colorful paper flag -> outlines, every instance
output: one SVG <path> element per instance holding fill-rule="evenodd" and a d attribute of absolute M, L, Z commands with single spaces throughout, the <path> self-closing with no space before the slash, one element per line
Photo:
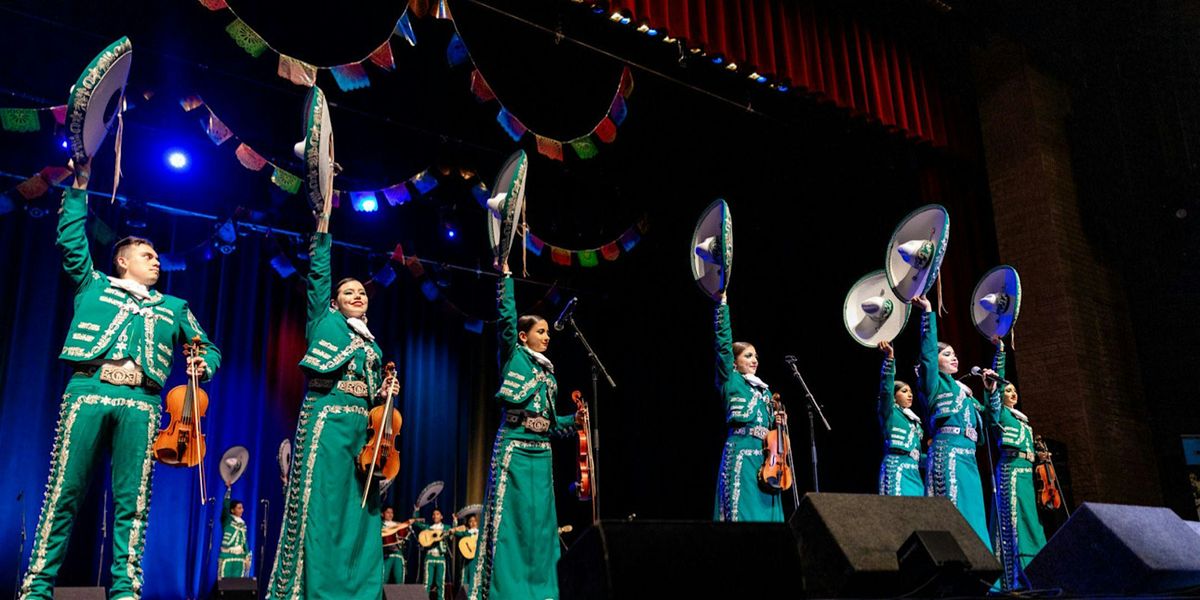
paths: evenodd
<path fill-rule="evenodd" d="M 487 83 L 478 69 L 471 73 L 471 91 L 479 102 L 487 102 L 495 99 L 496 97 L 493 91 Z"/>
<path fill-rule="evenodd" d="M 578 252 L 580 266 L 588 268 L 597 266 L 599 262 L 596 250 L 589 249 Z"/>
<path fill-rule="evenodd" d="M 181 99 L 180 104 L 185 112 L 189 112 L 204 105 L 204 101 L 199 96 L 193 95 Z"/>
<path fill-rule="evenodd" d="M 636 245 L 640 239 L 640 235 L 635 229 L 631 228 L 620 236 L 619 240 L 625 252 L 630 252 Z"/>
<path fill-rule="evenodd" d="M 207 120 L 203 124 L 206 133 L 215 145 L 220 145 L 232 137 L 233 133 L 215 114 L 209 111 Z"/>
<path fill-rule="evenodd" d="M 604 143 L 612 143 L 615 139 L 617 132 L 616 127 L 612 121 L 606 116 L 596 127 L 593 133 Z"/>
<path fill-rule="evenodd" d="M 341 191 L 334 189 L 331 195 L 331 208 L 340 208 Z"/>
<path fill-rule="evenodd" d="M 631 71 L 627 65 L 623 70 L 621 80 L 619 86 L 619 94 L 627 99 L 632 93 L 634 86 L 634 82 Z"/>
<path fill-rule="evenodd" d="M 401 243 L 397 243 L 390 257 L 392 261 L 403 264 L 405 261 L 405 256 L 403 247 Z"/>
<path fill-rule="evenodd" d="M 420 287 L 421 291 L 429 301 L 433 301 L 437 300 L 440 294 L 440 291 L 437 286 L 433 281 L 427 279 L 427 280 L 421 282 Z"/>
<path fill-rule="evenodd" d="M 15 186 L 17 191 L 25 200 L 31 200 L 40 197 L 48 192 L 49 188 L 49 182 L 38 173 Z"/>
<path fill-rule="evenodd" d="M 564 266 L 571 266 L 572 260 L 572 254 L 569 250 L 552 246 L 551 247 L 551 258 L 554 263 Z"/>
<path fill-rule="evenodd" d="M 370 86 L 370 81 L 364 68 L 360 63 L 351 63 L 333 67 L 331 71 L 339 88 L 345 91 L 352 91 L 358 89 L 365 88 Z"/>
<path fill-rule="evenodd" d="M 407 9 L 406 9 L 397 22 L 394 29 L 394 34 L 403 37 L 411 46 L 415 46 L 417 42 L 415 34 L 412 28 Z"/>
<path fill-rule="evenodd" d="M 568 142 L 579 158 L 584 160 L 592 158 L 598 154 L 598 148 L 588 135 Z"/>
<path fill-rule="evenodd" d="M 438 181 L 434 175 L 427 169 L 419 173 L 410 179 L 411 182 L 419 195 L 425 195 L 438 186 Z"/>
<path fill-rule="evenodd" d="M 390 45 L 390 40 L 386 41 L 369 56 L 372 63 L 386 70 L 390 71 L 395 69 L 395 64 L 391 46 Z"/>
<path fill-rule="evenodd" d="M 562 143 L 551 138 L 535 134 L 538 152 L 543 155 L 562 162 L 563 158 Z"/>
<path fill-rule="evenodd" d="M 497 120 L 501 126 L 509 135 L 515 141 L 519 141 L 523 135 L 527 132 L 527 129 L 517 118 L 502 107 L 497 116 Z"/>
<path fill-rule="evenodd" d="M 316 67 L 280 53 L 277 71 L 278 76 L 295 84 L 307 87 L 312 87 L 316 84 L 317 71 Z"/>
<path fill-rule="evenodd" d="M 40 129 L 40 125 L 36 109 L 28 109 L 6 108 L 0 110 L 0 125 L 4 130 L 14 132 L 35 132 Z"/>
<path fill-rule="evenodd" d="M 403 182 L 381 190 L 386 200 L 390 206 L 398 206 L 406 203 L 411 200 L 411 195 L 406 186 Z"/>
<path fill-rule="evenodd" d="M 619 94 L 614 96 L 613 100 L 610 106 L 608 115 L 615 125 L 620 126 L 627 116 L 627 107 L 625 98 Z"/>
<path fill-rule="evenodd" d="M 59 106 L 55 106 L 50 109 L 57 124 L 60 125 L 65 125 L 65 120 L 67 111 L 67 107 L 64 105 Z"/>
<path fill-rule="evenodd" d="M 57 166 L 46 166 L 38 173 L 52 185 L 57 185 L 72 175 L 72 173 L 68 168 Z"/>
<path fill-rule="evenodd" d="M 476 334 L 481 334 L 484 326 L 483 321 L 473 318 L 468 318 L 464 323 L 464 329 Z"/>
<path fill-rule="evenodd" d="M 269 47 L 264 39 L 260 36 L 247 24 L 238 17 L 225 28 L 227 32 L 237 45 L 254 58 L 258 58 Z"/>
<path fill-rule="evenodd" d="M 235 154 L 241 164 L 246 168 L 253 171 L 259 171 L 264 168 L 267 162 L 264 158 L 244 143 L 240 143 L 236 149 Z"/>
<path fill-rule="evenodd" d="M 228 8 L 228 6 L 225 0 L 199 0 L 201 4 L 211 11 L 216 11 Z"/>
<path fill-rule="evenodd" d="M 395 280 L 396 274 L 390 264 L 388 264 L 381 268 L 370 278 L 384 287 L 388 286 Z"/>
<path fill-rule="evenodd" d="M 456 67 L 465 63 L 469 58 L 467 47 L 457 32 L 452 35 L 447 47 L 447 58 L 448 64 L 452 67 Z"/>
<path fill-rule="evenodd" d="M 290 194 L 295 194 L 299 192 L 302 182 L 299 177 L 278 167 L 275 167 L 272 174 L 271 180 L 276 186 Z"/>
<path fill-rule="evenodd" d="M 601 247 L 600 251 L 605 260 L 614 261 L 620 256 L 620 247 L 616 241 L 613 241 Z"/>
<path fill-rule="evenodd" d="M 404 262 L 404 263 L 414 278 L 421 278 L 424 274 L 424 267 L 418 258 L 414 256 L 406 256 Z"/>
<path fill-rule="evenodd" d="M 529 233 L 526 237 L 526 247 L 536 256 L 541 256 L 545 245 L 545 242 L 532 233 Z"/>
<path fill-rule="evenodd" d="M 450 12 L 447 2 L 447 0 L 439 0 L 438 2 L 437 9 L 434 15 L 436 19 L 452 19 Z"/>

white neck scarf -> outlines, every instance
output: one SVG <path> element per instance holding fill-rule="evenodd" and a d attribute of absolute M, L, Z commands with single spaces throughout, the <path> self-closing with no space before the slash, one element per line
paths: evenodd
<path fill-rule="evenodd" d="M 919 417 L 909 408 L 902 408 L 903 414 L 909 419 L 914 422 L 920 423 Z"/>
<path fill-rule="evenodd" d="M 754 374 L 742 373 L 744 379 L 752 386 L 764 390 L 768 390 L 768 385 Z"/>
<path fill-rule="evenodd" d="M 244 519 L 241 517 L 237 516 L 233 516 L 233 518 L 236 522 L 240 524 L 244 524 Z"/>
<path fill-rule="evenodd" d="M 117 278 L 112 276 L 108 276 L 111 285 L 121 289 L 143 301 L 147 300 L 151 297 L 151 293 L 148 287 L 135 281 L 128 279 Z"/>
<path fill-rule="evenodd" d="M 554 367 L 552 362 L 545 356 L 541 353 L 534 351 L 527 346 L 521 345 L 522 348 L 531 355 L 531 356 L 538 364 L 551 373 L 554 373 Z"/>
<path fill-rule="evenodd" d="M 375 338 L 368 328 L 366 324 L 362 319 L 353 317 L 347 317 L 346 320 L 350 327 L 356 331 L 361 336 L 374 342 Z"/>
<path fill-rule="evenodd" d="M 1016 418 L 1023 422 L 1027 424 L 1029 423 L 1029 418 L 1023 413 L 1014 407 L 1006 407 L 1013 413 Z"/>

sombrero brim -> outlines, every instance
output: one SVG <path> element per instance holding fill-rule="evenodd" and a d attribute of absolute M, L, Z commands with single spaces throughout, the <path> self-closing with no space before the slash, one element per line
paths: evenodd
<path fill-rule="evenodd" d="M 889 285 L 883 270 L 878 270 L 861 278 L 852 286 L 845 299 L 843 310 L 844 325 L 854 340 L 865 347 L 875 347 L 881 342 L 894 340 L 903 329 L 908 321 L 911 307 L 899 299 Z M 861 307 L 863 302 L 874 296 L 879 296 L 892 303 L 892 313 L 880 322 L 876 322 L 868 317 Z"/>
<path fill-rule="evenodd" d="M 128 37 L 122 37 L 96 56 L 83 72 L 71 90 L 67 108 L 68 139 L 73 158 L 76 163 L 83 163 L 96 154 L 122 107 L 121 102 L 127 82 L 132 60 L 132 47 Z"/>
<path fill-rule="evenodd" d="M 1002 265 L 992 269 L 982 277 L 976 286 L 972 296 L 972 316 L 976 328 L 985 338 L 1004 337 L 1010 332 L 1019 315 L 1021 295 L 1020 277 L 1014 267 Z M 1007 294 L 1010 303 L 1001 315 L 982 307 L 980 300 L 990 293 Z"/>
<path fill-rule="evenodd" d="M 474 504 L 463 508 L 456 513 L 455 516 L 460 521 L 464 520 L 472 515 L 479 515 L 482 511 L 482 505 L 478 504 Z"/>
<path fill-rule="evenodd" d="M 498 216 L 488 209 L 487 222 L 490 241 L 494 256 L 501 262 L 506 261 L 509 256 L 523 205 L 528 165 L 527 154 L 522 150 L 518 150 L 507 159 L 497 176 L 491 192 L 493 198 L 501 194 L 505 196 Z"/>
<path fill-rule="evenodd" d="M 434 481 L 426 486 L 421 492 L 418 497 L 417 504 L 418 507 L 422 507 L 434 501 L 441 492 L 444 487 L 444 481 Z"/>
<path fill-rule="evenodd" d="M 219 466 L 221 477 L 229 487 L 240 478 L 244 473 L 248 463 L 249 454 L 247 449 L 242 446 L 235 446 L 227 450 L 222 457 Z M 227 464 L 227 460 L 232 458 L 237 460 L 237 468 L 232 468 Z"/>
<path fill-rule="evenodd" d="M 718 199 L 709 205 L 702 214 L 696 226 L 689 248 L 689 262 L 695 282 L 705 294 L 716 300 L 727 289 L 732 267 L 733 253 L 732 219 L 727 203 L 722 199 Z M 710 237 L 717 240 L 719 255 L 715 264 L 704 259 L 695 250 L 699 244 Z"/>
<path fill-rule="evenodd" d="M 888 244 L 885 260 L 885 271 L 888 283 L 902 302 L 909 303 L 917 296 L 927 294 L 935 282 L 948 245 L 949 229 L 949 215 L 942 205 L 931 204 L 918 208 L 907 215 L 895 229 Z M 932 255 L 927 264 L 920 268 L 915 267 L 904 261 L 898 251 L 899 246 L 911 240 L 932 241 L 935 246 Z"/>
<path fill-rule="evenodd" d="M 306 101 L 304 160 L 306 169 L 305 182 L 309 203 L 314 212 L 321 212 L 332 194 L 334 173 L 334 152 L 333 133 L 327 100 L 319 87 L 314 86 L 310 91 Z"/>

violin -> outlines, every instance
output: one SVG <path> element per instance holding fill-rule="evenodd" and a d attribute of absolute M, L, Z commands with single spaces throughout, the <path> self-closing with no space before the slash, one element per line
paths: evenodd
<path fill-rule="evenodd" d="M 793 486 L 794 480 L 791 465 L 791 457 L 790 438 L 783 408 L 780 400 L 780 395 L 775 393 L 770 402 L 774 410 L 775 428 L 770 430 L 763 442 L 763 450 L 764 462 L 758 474 L 759 483 L 767 492 L 778 492 Z"/>
<path fill-rule="evenodd" d="M 1034 466 L 1035 486 L 1039 505 L 1050 510 L 1056 510 L 1062 507 L 1062 494 L 1048 449 L 1041 436 L 1035 436 L 1034 445 L 1035 451 L 1039 456 L 1044 455 L 1046 460 L 1041 460 Z"/>
<path fill-rule="evenodd" d="M 366 475 L 361 506 L 365 506 L 373 478 L 391 480 L 397 476 L 400 465 L 400 458 L 395 446 L 395 438 L 402 426 L 402 418 L 398 410 L 394 410 L 394 398 L 389 388 L 384 404 L 371 409 L 368 418 L 368 441 L 361 450 L 356 460 L 357 468 Z M 384 381 L 395 377 L 395 363 L 390 361 L 384 367 Z"/>
<path fill-rule="evenodd" d="M 594 462 L 592 449 L 590 441 L 590 421 L 585 402 L 580 391 L 576 390 L 570 394 L 577 408 L 576 421 L 578 426 L 577 481 L 571 485 L 579 501 L 591 501 L 593 494 L 593 482 Z"/>
<path fill-rule="evenodd" d="M 199 467 L 201 505 L 206 503 L 205 479 L 203 461 L 206 450 L 205 436 L 202 432 L 200 419 L 204 416 L 209 401 L 207 393 L 198 385 L 199 375 L 193 369 L 186 384 L 173 387 L 166 395 L 166 408 L 171 418 L 169 424 L 159 432 L 153 446 L 153 457 L 161 463 L 172 466 Z M 206 353 L 199 336 L 194 336 L 191 344 L 185 344 L 184 349 L 189 365 L 197 358 Z"/>

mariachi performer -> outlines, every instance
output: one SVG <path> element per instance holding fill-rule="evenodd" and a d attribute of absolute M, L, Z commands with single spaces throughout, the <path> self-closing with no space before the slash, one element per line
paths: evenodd
<path fill-rule="evenodd" d="M 764 462 L 763 447 L 768 431 L 775 426 L 776 415 L 772 407 L 772 395 L 766 383 L 757 377 L 758 358 L 755 347 L 745 342 L 733 342 L 725 291 L 731 270 L 733 243 L 731 217 L 725 200 L 716 200 L 704 211 L 694 233 L 690 261 L 694 279 L 706 295 L 718 301 L 715 316 L 715 335 L 717 386 L 724 400 L 728 433 L 722 456 L 714 505 L 714 519 L 718 521 L 783 521 L 781 491 L 770 491 L 759 485 L 758 475 Z"/>
<path fill-rule="evenodd" d="M 218 578 L 235 577 L 246 577 L 250 573 L 252 556 L 248 546 L 247 527 L 243 518 L 244 506 L 242 502 L 232 498 L 232 486 L 242 474 L 248 461 L 248 452 L 243 446 L 236 446 L 226 451 L 219 466 L 222 478 L 227 486 L 221 520 L 223 533 L 218 560 Z"/>
<path fill-rule="evenodd" d="M 462 527 L 448 528 L 444 522 L 444 516 L 438 508 L 434 508 L 431 515 L 432 523 L 428 524 L 420 520 L 420 506 L 414 506 L 413 529 L 417 533 L 425 554 L 422 572 L 422 579 L 426 592 L 439 600 L 445 596 L 446 586 L 446 561 L 451 552 L 449 547 L 453 534 L 462 531 Z"/>
<path fill-rule="evenodd" d="M 455 532 L 454 536 L 456 545 L 463 560 L 461 584 L 461 589 L 470 590 L 474 580 L 477 551 L 479 514 L 482 510 L 482 505 L 475 504 L 462 509 L 454 515 L 455 524 L 465 520 L 466 525 L 464 530 Z"/>
<path fill-rule="evenodd" d="M 67 114 L 75 184 L 64 193 L 59 218 L 57 244 L 63 254 L 63 267 L 75 287 L 74 314 L 60 358 L 74 369 L 63 396 L 51 457 L 49 478 L 28 566 L 18 597 L 45 600 L 53 597 L 54 581 L 65 558 L 73 521 L 86 492 L 97 458 L 107 452 L 111 455 L 114 520 L 110 598 L 140 598 L 143 590 L 141 561 L 149 515 L 153 461 L 150 449 L 160 428 L 160 391 L 172 369 L 174 348 L 197 338 L 205 353 L 188 360 L 187 372 L 207 381 L 218 368 L 221 356 L 197 322 L 186 301 L 151 289 L 161 274 L 158 256 L 150 241 L 129 236 L 114 246 L 112 277 L 94 268 L 85 229 L 90 159 L 95 155 L 116 115 L 105 123 L 103 112 L 110 101 L 120 106 L 132 56 L 130 41 L 123 37 L 96 57 L 72 89 Z"/>
<path fill-rule="evenodd" d="M 368 409 L 386 393 L 398 393 L 397 381 L 382 376 L 381 351 L 367 325 L 368 296 L 361 282 L 349 277 L 330 287 L 331 237 L 329 233 L 333 169 L 332 140 L 327 105 L 320 89 L 314 87 L 308 98 L 304 158 L 308 168 L 309 201 L 317 212 L 317 226 L 310 248 L 310 269 L 307 281 L 307 351 L 299 364 L 308 379 L 306 396 L 301 407 L 286 490 L 282 529 L 267 594 L 267 598 L 324 598 L 377 600 L 381 594 L 382 550 L 379 541 L 379 497 L 374 480 L 363 506 L 363 479 L 356 471 L 356 458 L 367 443 Z"/>
<path fill-rule="evenodd" d="M 384 584 L 401 584 L 405 582 L 407 564 L 406 559 L 407 541 L 410 536 L 413 520 L 402 522 L 394 522 L 394 509 L 388 505 L 381 510 L 382 526 L 381 531 L 383 546 Z"/>
<path fill-rule="evenodd" d="M 996 436 L 999 458 L 995 468 L 995 518 L 991 525 L 995 547 L 999 553 L 1003 570 L 1001 585 L 1006 591 L 1022 586 L 1023 570 L 1046 543 L 1045 533 L 1038 517 L 1033 471 L 1036 456 L 1034 450 L 1034 435 L 1027 416 L 1016 408 L 1018 396 L 1015 386 L 1004 379 L 1006 372 L 1006 358 L 1003 337 L 1009 334 L 1019 314 L 1021 291 L 1019 275 L 1011 266 L 1003 265 L 991 270 L 981 279 L 974 292 L 973 315 L 977 330 L 993 342 L 996 348 L 992 371 L 984 371 L 996 377 L 985 377 L 985 384 L 989 386 L 988 422 Z"/>
<path fill-rule="evenodd" d="M 901 300 L 919 304 L 922 310 L 917 389 L 918 412 L 925 413 L 933 440 L 930 446 L 925 486 L 927 495 L 948 497 L 983 541 L 990 548 L 982 488 L 976 456 L 982 420 L 983 405 L 975 399 L 970 388 L 953 378 L 958 369 L 958 360 L 952 346 L 938 341 L 936 316 L 926 295 L 933 287 L 948 245 L 949 219 L 944 206 L 926 205 L 907 215 L 892 235 L 885 260 L 888 282 Z"/>
<path fill-rule="evenodd" d="M 493 187 L 496 194 L 488 202 L 488 226 L 496 259 L 502 273 L 498 286 L 499 321 L 497 325 L 502 383 L 495 397 L 501 403 L 503 418 L 495 439 L 479 544 L 479 553 L 469 597 L 473 600 L 548 599 L 558 598 L 557 565 L 559 556 L 550 436 L 568 435 L 575 431 L 575 417 L 555 415 L 557 388 L 553 363 L 544 355 L 549 343 L 549 323 L 539 315 L 518 316 L 508 257 L 523 202 L 527 158 L 522 150 L 509 157 Z"/>
<path fill-rule="evenodd" d="M 864 346 L 877 346 L 885 355 L 881 371 L 877 410 L 883 441 L 883 459 L 880 467 L 878 493 L 882 495 L 905 496 L 924 496 L 925 490 L 919 468 L 920 450 L 924 431 L 919 417 L 912 409 L 914 391 L 906 382 L 895 380 L 895 358 L 891 343 L 907 323 L 910 306 L 899 299 L 888 283 L 884 272 L 880 270 L 864 276 L 851 289 L 844 304 L 843 315 L 847 330 L 855 341 Z"/>

